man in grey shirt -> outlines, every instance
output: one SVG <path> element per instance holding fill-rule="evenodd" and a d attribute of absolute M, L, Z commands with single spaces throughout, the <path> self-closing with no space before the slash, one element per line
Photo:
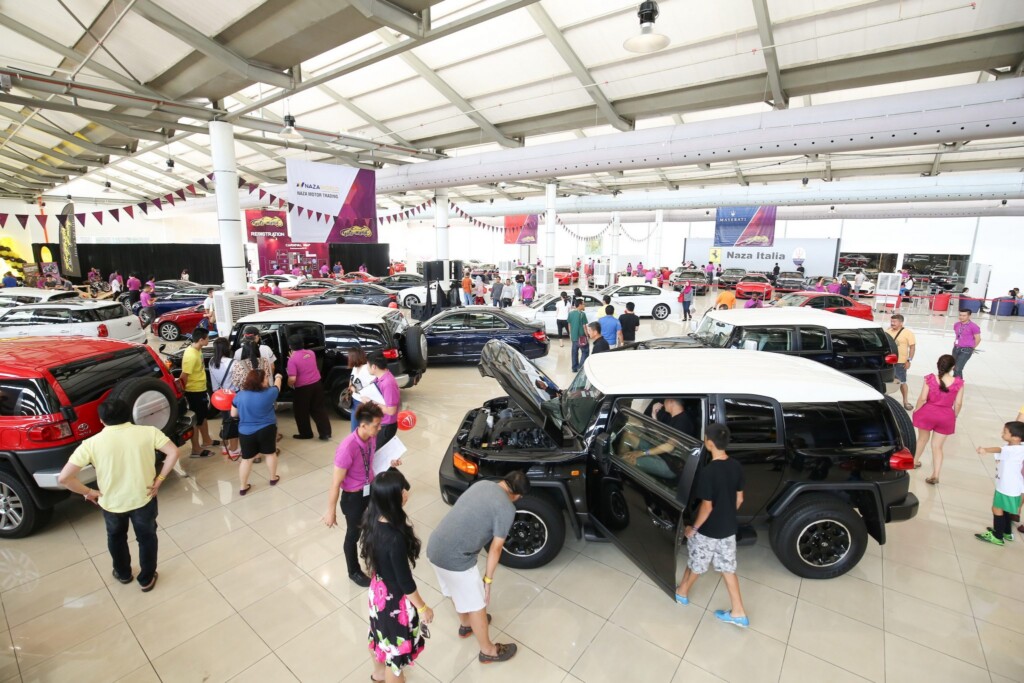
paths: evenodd
<path fill-rule="evenodd" d="M 498 482 L 483 480 L 474 483 L 457 501 L 430 536 L 426 554 L 433 567 L 444 595 L 452 599 L 460 620 L 459 636 L 464 639 L 475 633 L 480 647 L 478 658 L 481 663 L 506 661 L 516 654 L 516 644 L 491 643 L 488 630 L 490 619 L 486 611 L 489 601 L 491 584 L 502 552 L 505 539 L 512 525 L 516 512 L 514 503 L 529 492 L 529 482 L 522 472 L 514 471 Z M 477 564 L 477 555 L 489 542 L 485 575 L 481 578 Z"/>

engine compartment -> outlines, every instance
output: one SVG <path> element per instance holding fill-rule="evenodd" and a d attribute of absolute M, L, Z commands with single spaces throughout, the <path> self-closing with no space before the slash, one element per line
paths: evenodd
<path fill-rule="evenodd" d="M 458 444 L 482 451 L 552 450 L 557 447 L 542 428 L 525 412 L 507 398 L 489 400 L 476 412 L 469 427 L 459 431 Z"/>

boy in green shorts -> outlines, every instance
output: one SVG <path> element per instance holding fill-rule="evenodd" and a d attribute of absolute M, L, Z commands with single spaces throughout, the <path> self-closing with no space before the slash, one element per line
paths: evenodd
<path fill-rule="evenodd" d="M 1018 513 L 1024 493 L 1024 474 L 1021 469 L 1024 465 L 1024 446 L 1021 441 L 1024 437 L 1024 422 L 1014 421 L 1005 423 L 1002 436 L 1007 445 L 1000 447 L 978 447 L 977 454 L 989 453 L 996 454 L 997 466 L 997 482 L 992 506 L 993 526 L 984 533 L 975 534 L 976 538 L 1000 546 L 1004 546 L 1004 537 L 1010 536 L 1011 532 L 1010 516 Z"/>

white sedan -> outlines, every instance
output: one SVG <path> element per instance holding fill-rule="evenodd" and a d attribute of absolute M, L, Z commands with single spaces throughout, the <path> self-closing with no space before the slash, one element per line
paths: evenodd
<path fill-rule="evenodd" d="M 613 285 L 601 290 L 600 296 L 609 295 L 617 316 L 625 312 L 627 303 L 633 302 L 635 308 L 634 313 L 640 317 L 652 317 L 657 320 L 665 320 L 671 315 L 681 313 L 682 306 L 678 299 L 678 293 L 671 290 L 665 290 L 648 284 L 628 284 L 626 285 Z"/>
<path fill-rule="evenodd" d="M 508 308 L 509 312 L 513 313 L 529 321 L 543 322 L 547 335 L 556 335 L 558 330 L 557 325 L 555 307 L 557 300 L 561 297 L 554 295 L 543 295 L 528 306 L 515 306 Z M 589 294 L 583 294 L 588 322 L 594 322 L 604 315 L 603 309 L 604 305 L 599 297 Z"/>
<path fill-rule="evenodd" d="M 47 303 L 29 304 L 9 309 L 0 316 L 0 337 L 80 336 L 106 338 L 144 344 L 147 338 L 138 316 L 128 312 L 122 304 L 114 300 L 94 301 L 76 298 Z"/>
<path fill-rule="evenodd" d="M 426 285 L 406 288 L 396 292 L 399 298 L 400 305 L 407 308 L 415 304 L 421 304 L 426 302 Z M 432 303 L 436 303 L 436 288 L 438 284 L 442 287 L 442 290 L 447 292 L 449 283 L 443 280 L 432 283 L 431 299 Z"/>
<path fill-rule="evenodd" d="M 875 286 L 875 282 L 865 279 L 865 281 L 861 284 L 860 293 L 870 295 L 874 295 Z M 845 277 L 853 288 L 854 286 L 856 275 L 855 271 L 848 271 L 840 274 L 839 278 Z M 853 294 L 858 293 L 854 291 Z"/>
<path fill-rule="evenodd" d="M 293 289 L 306 278 L 289 274 L 273 275 L 274 274 L 261 277 L 256 280 L 254 284 L 249 285 L 249 290 L 258 290 L 262 284 L 267 283 L 272 287 L 276 284 L 282 289 Z"/>

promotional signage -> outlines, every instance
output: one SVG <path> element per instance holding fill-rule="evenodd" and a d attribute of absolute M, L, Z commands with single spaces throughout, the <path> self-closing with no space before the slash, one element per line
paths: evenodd
<path fill-rule="evenodd" d="M 767 248 L 749 247 L 721 247 L 713 245 L 713 240 L 705 238 L 689 238 L 685 240 L 684 260 L 692 260 L 699 265 L 706 265 L 709 260 L 720 263 L 723 269 L 732 268 L 742 268 L 750 272 L 771 273 L 776 263 L 782 271 L 794 271 L 802 265 L 807 276 L 824 276 L 831 277 L 835 270 L 839 241 L 832 239 L 777 239 L 772 246 Z"/>
<path fill-rule="evenodd" d="M 774 243 L 777 206 L 761 206 L 759 207 L 719 207 L 716 212 L 714 247 L 771 247 Z"/>
<path fill-rule="evenodd" d="M 65 277 L 82 277 L 77 247 L 76 224 L 76 219 L 74 215 L 74 208 L 72 204 L 67 204 L 59 218 L 59 238 L 60 268 Z"/>
<path fill-rule="evenodd" d="M 292 239 L 312 243 L 377 243 L 375 176 L 373 171 L 338 165 L 288 159 L 286 163 L 290 195 L 289 212 Z"/>
<path fill-rule="evenodd" d="M 534 214 L 529 215 L 505 216 L 505 225 L 504 244 L 535 245 L 537 241 L 539 217 Z"/>
<path fill-rule="evenodd" d="M 329 248 L 327 244 L 321 243 L 292 242 L 288 234 L 287 223 L 287 216 L 284 211 L 262 210 L 245 210 L 247 240 L 256 243 L 259 263 L 259 273 L 266 275 L 279 269 L 289 273 L 295 265 L 312 274 L 318 270 L 320 265 L 327 263 L 329 258 Z"/>

